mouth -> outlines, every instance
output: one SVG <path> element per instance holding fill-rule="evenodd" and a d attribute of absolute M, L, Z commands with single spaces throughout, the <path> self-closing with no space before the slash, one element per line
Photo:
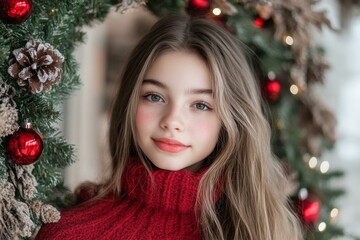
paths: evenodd
<path fill-rule="evenodd" d="M 155 139 L 152 139 L 157 147 L 161 150 L 166 152 L 173 153 L 177 153 L 185 150 L 191 146 L 187 145 L 186 145 L 178 141 L 172 139 L 164 138 L 159 138 Z"/>

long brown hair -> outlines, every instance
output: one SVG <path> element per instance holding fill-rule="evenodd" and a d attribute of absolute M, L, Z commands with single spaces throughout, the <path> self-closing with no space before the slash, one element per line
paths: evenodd
<path fill-rule="evenodd" d="M 111 192 L 118 196 L 122 196 L 121 179 L 125 168 L 134 156 L 139 156 L 144 165 L 147 165 L 136 143 L 134 119 L 141 84 L 146 72 L 159 55 L 166 51 L 189 51 L 197 54 L 202 57 L 207 64 L 212 77 L 214 96 L 216 103 L 216 110 L 222 122 L 222 128 L 217 146 L 214 151 L 211 165 L 201 180 L 198 195 L 199 224 L 206 239 L 271 240 L 278 240 L 301 239 L 301 235 L 297 221 L 287 205 L 287 197 L 283 190 L 286 182 L 280 167 L 273 155 L 270 148 L 270 129 L 261 109 L 261 99 L 259 95 L 259 90 L 243 51 L 244 47 L 238 40 L 225 30 L 205 20 L 188 18 L 183 16 L 170 16 L 159 20 L 134 49 L 123 72 L 119 89 L 114 102 L 110 120 L 109 138 L 112 161 L 112 173 L 106 185 L 105 193 Z M 222 183 L 221 189 L 222 193 L 220 200 L 213 198 L 218 190 L 218 182 Z"/>

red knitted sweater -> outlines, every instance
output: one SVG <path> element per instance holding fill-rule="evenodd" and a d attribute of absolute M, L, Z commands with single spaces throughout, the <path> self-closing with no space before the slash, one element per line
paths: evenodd
<path fill-rule="evenodd" d="M 58 223 L 43 225 L 38 234 L 35 240 L 62 240 L 67 239 L 72 240 L 107 239 L 115 240 L 119 239 L 134 240 L 165 239 L 172 240 L 190 240 L 202 239 L 201 232 L 196 220 L 194 209 L 199 181 L 206 170 L 204 169 L 198 173 L 192 173 L 188 171 L 175 171 L 157 170 L 153 171 L 153 182 L 152 182 L 143 166 L 139 164 L 131 167 L 124 176 L 122 182 L 127 197 L 120 201 L 116 201 L 110 198 L 95 202 L 87 203 L 61 213 L 61 219 Z"/>

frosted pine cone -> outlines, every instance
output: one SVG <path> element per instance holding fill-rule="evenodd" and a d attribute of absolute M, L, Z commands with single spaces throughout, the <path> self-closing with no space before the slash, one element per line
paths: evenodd
<path fill-rule="evenodd" d="M 36 217 L 39 218 L 41 217 L 42 222 L 45 223 L 54 223 L 59 221 L 61 217 L 61 213 L 55 208 L 52 206 L 48 204 L 45 204 L 39 201 L 35 201 L 31 204 L 31 208 Z"/>
<path fill-rule="evenodd" d="M 127 10 L 133 8 L 137 8 L 141 6 L 146 5 L 147 0 L 119 0 L 119 2 L 116 6 L 116 10 L 120 12 L 120 13 L 124 13 Z"/>
<path fill-rule="evenodd" d="M 37 218 L 39 218 L 41 213 L 41 208 L 43 204 L 43 203 L 39 201 L 35 201 L 31 204 L 30 208 L 31 206 L 31 209 Z"/>
<path fill-rule="evenodd" d="M 0 79 L 0 137 L 3 137 L 11 134 L 18 129 L 18 123 L 17 125 L 18 117 L 18 113 L 16 108 L 16 104 L 13 99 L 15 92 L 14 88 L 8 85 Z"/>
<path fill-rule="evenodd" d="M 52 84 L 57 83 L 61 79 L 62 69 L 62 65 L 64 58 L 60 52 L 52 47 L 49 43 L 45 43 L 39 40 L 27 42 L 24 48 L 15 49 L 13 52 L 14 58 L 10 60 L 10 67 L 8 68 L 8 72 L 12 77 L 17 78 L 17 82 L 19 86 L 29 89 L 33 93 L 37 93 L 51 89 Z"/>
<path fill-rule="evenodd" d="M 37 192 L 36 186 L 38 185 L 37 181 L 35 177 L 32 173 L 33 168 L 34 170 L 34 166 L 33 164 L 25 165 L 19 165 L 12 162 L 9 169 L 10 178 L 22 197 L 26 200 L 32 200 Z"/>
<path fill-rule="evenodd" d="M 44 224 L 45 223 L 54 223 L 59 221 L 61 217 L 61 215 L 59 211 L 51 205 L 45 204 L 41 206 L 41 218 Z"/>
<path fill-rule="evenodd" d="M 0 99 L 7 98 L 10 105 L 10 106 L 15 107 L 16 107 L 16 103 L 14 102 L 13 98 L 15 95 L 15 89 L 7 84 L 0 78 Z"/>

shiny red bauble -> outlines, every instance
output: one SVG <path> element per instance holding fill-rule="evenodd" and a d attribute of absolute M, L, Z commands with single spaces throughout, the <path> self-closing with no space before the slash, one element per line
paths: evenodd
<path fill-rule="evenodd" d="M 32 129 L 30 124 L 26 124 L 17 131 L 8 139 L 6 148 L 8 156 L 17 164 L 22 165 L 32 164 L 32 163 L 36 162 L 42 153 L 43 149 L 43 142 L 41 137 L 36 131 Z"/>
<path fill-rule="evenodd" d="M 0 19 L 3 23 L 8 24 L 18 24 L 23 22 L 27 20 L 30 16 L 32 12 L 32 0 L 0 0 Z"/>
<path fill-rule="evenodd" d="M 259 28 L 263 28 L 264 26 L 264 20 L 262 18 L 258 17 L 256 17 L 253 22 L 255 26 Z"/>
<path fill-rule="evenodd" d="M 210 10 L 211 6 L 211 1 L 209 0 L 189 0 L 187 6 L 187 12 L 191 15 L 196 16 L 203 15 L 207 14 Z"/>
<path fill-rule="evenodd" d="M 281 85 L 279 81 L 275 79 L 271 80 L 267 80 L 264 84 L 263 90 L 264 92 L 265 97 L 268 101 L 273 102 L 277 100 L 278 100 L 279 97 L 281 92 Z"/>
<path fill-rule="evenodd" d="M 309 198 L 303 199 L 299 199 L 295 202 L 295 206 L 297 209 L 298 214 L 299 212 L 299 216 L 303 223 L 307 225 L 315 224 L 319 220 L 321 209 L 320 202 L 315 198 L 311 196 L 307 197 Z"/>

